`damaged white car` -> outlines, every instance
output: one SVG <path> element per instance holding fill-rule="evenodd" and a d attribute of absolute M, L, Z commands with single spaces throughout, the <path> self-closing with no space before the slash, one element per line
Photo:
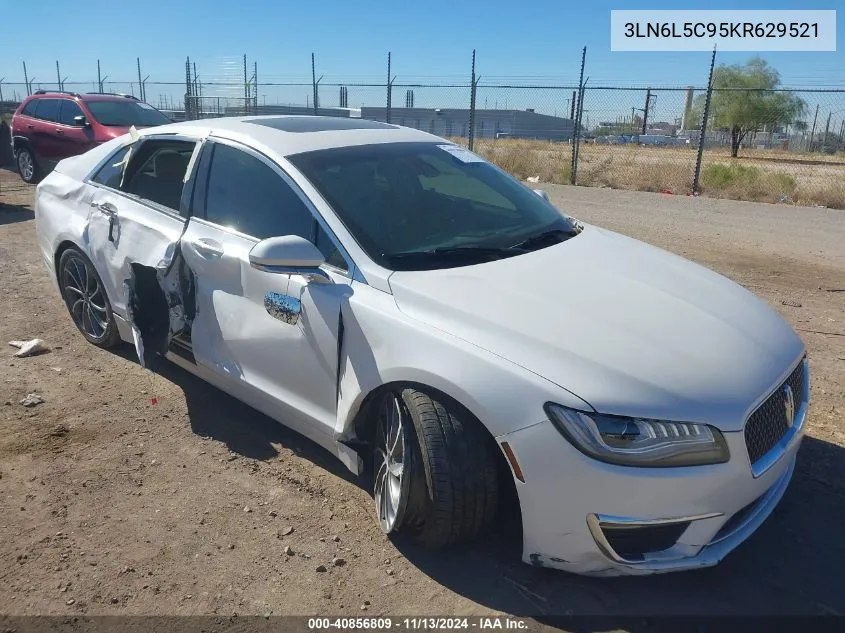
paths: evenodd
<path fill-rule="evenodd" d="M 733 282 L 675 255 L 561 214 L 547 200 L 466 149 L 421 131 L 362 119 L 281 116 L 217 119 L 176 124 L 135 132 L 61 163 L 36 189 L 38 247 L 75 324 L 89 341 L 102 347 L 133 340 L 146 367 L 165 357 L 334 452 L 353 473 L 372 472 L 377 520 L 385 533 L 400 532 L 435 548 L 474 538 L 502 513 L 521 515 L 524 562 L 578 573 L 603 575 L 655 573 L 714 565 L 753 532 L 775 508 L 791 478 L 807 414 L 808 374 L 804 343 L 772 308 Z M 511 503 L 500 492 L 516 488 Z"/>

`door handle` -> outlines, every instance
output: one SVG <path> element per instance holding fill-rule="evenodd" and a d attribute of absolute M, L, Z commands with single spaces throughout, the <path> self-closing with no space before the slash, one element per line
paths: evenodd
<path fill-rule="evenodd" d="M 27 124 L 27 128 L 29 129 L 33 129 L 34 128 L 34 124 Z"/>
<path fill-rule="evenodd" d="M 102 214 L 108 218 L 109 226 L 108 240 L 111 242 L 115 242 L 114 229 L 117 221 L 118 211 L 114 205 L 108 202 L 97 202 L 92 199 L 90 206 L 97 209 Z"/>
<path fill-rule="evenodd" d="M 207 238 L 199 238 L 198 240 L 191 242 L 196 251 L 202 256 L 208 259 L 216 259 L 221 257 L 224 252 L 223 246 L 215 240 Z"/>
<path fill-rule="evenodd" d="M 112 204 L 108 202 L 99 202 L 93 201 L 90 203 L 91 207 L 97 208 L 100 212 L 109 217 L 113 217 L 117 216 L 118 211 L 116 207 Z"/>
<path fill-rule="evenodd" d="M 64 133 L 64 131 L 60 129 L 55 129 L 55 132 L 60 135 Z"/>

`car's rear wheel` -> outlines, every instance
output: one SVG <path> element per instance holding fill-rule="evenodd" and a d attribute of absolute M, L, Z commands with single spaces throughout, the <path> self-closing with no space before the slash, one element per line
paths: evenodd
<path fill-rule="evenodd" d="M 19 173 L 24 182 L 33 184 L 38 181 L 39 173 L 39 169 L 36 161 L 32 153 L 28 147 L 25 146 L 18 149 L 16 162 Z"/>
<path fill-rule="evenodd" d="M 103 348 L 114 347 L 120 340 L 116 322 L 105 289 L 99 276 L 88 258 L 78 249 L 71 247 L 63 252 L 59 261 L 58 276 L 61 292 L 70 315 L 78 329 L 89 342 Z"/>
<path fill-rule="evenodd" d="M 497 467 L 494 454 L 495 444 L 480 423 L 458 404 L 439 394 L 407 388 L 386 393 L 379 407 L 374 448 L 374 495 L 379 524 L 385 533 L 401 532 L 410 534 L 417 543 L 434 548 L 455 544 L 472 538 L 489 526 L 496 512 L 498 500 Z"/>

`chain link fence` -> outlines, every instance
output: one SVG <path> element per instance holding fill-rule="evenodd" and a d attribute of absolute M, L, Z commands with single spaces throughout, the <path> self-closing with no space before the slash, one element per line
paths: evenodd
<path fill-rule="evenodd" d="M 714 89 L 704 145 L 701 185 L 702 192 L 708 195 L 739 199 L 827 206 L 845 208 L 845 91 L 829 90 L 756 90 Z M 733 115 L 739 108 L 749 111 L 744 118 Z M 698 104 L 693 104 L 694 115 L 698 115 Z"/>
<path fill-rule="evenodd" d="M 38 89 L 125 93 L 144 99 L 176 120 L 228 116 L 287 114 L 358 117 L 412 127 L 463 144 L 519 178 L 541 182 L 712 196 L 746 200 L 845 208 L 845 89 L 772 90 L 711 87 L 707 120 L 703 122 L 708 86 L 634 87 L 572 83 L 568 85 L 499 84 L 476 78 L 474 65 L 465 82 L 399 81 L 392 73 L 347 82 L 319 74 L 313 55 L 310 75 L 288 78 L 269 72 L 259 75 L 259 65 L 243 56 L 185 61 L 183 71 L 167 77 L 145 78 L 138 58 L 136 81 L 115 81 L 99 72 L 96 81 L 60 81 L 60 72 L 52 84 L 26 76 L 24 82 L 0 81 L 0 114 L 12 112 L 22 98 Z"/>

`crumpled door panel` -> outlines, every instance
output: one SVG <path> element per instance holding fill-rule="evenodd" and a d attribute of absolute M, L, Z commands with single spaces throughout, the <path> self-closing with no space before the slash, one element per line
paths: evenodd
<path fill-rule="evenodd" d="M 158 361 L 165 356 L 174 337 L 180 335 L 190 339 L 190 328 L 195 312 L 192 274 L 185 264 L 180 252 L 180 245 L 177 241 L 169 247 L 166 256 L 154 268 L 135 262 L 130 264 L 130 275 L 124 282 L 128 321 L 132 328 L 134 341 L 141 365 L 154 370 Z"/>

